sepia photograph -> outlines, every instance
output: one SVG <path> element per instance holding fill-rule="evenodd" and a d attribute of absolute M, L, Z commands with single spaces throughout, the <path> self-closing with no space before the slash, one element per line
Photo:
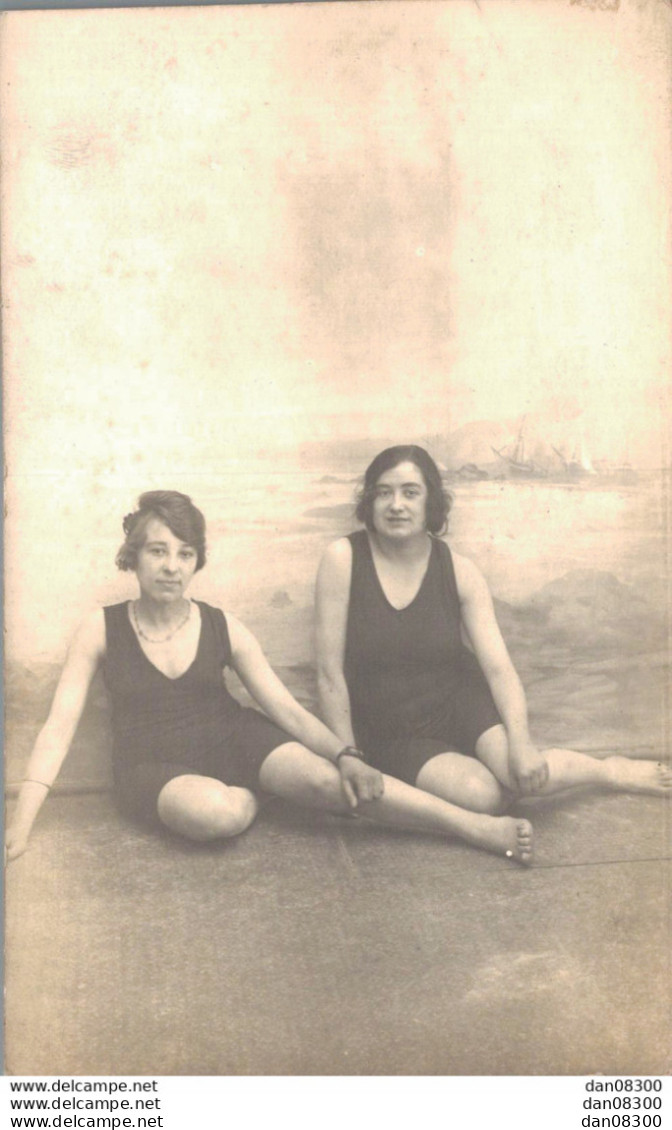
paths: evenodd
<path fill-rule="evenodd" d="M 5 1072 L 11 1076 L 509 1076 L 664 1075 L 670 1073 L 670 480 L 672 4 L 665 0 L 335 0 L 331 2 L 5 12 L 0 18 L 1 258 L 5 479 Z"/>

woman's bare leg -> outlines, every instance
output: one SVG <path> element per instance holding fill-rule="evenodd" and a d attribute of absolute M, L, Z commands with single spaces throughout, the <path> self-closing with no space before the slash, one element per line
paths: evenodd
<path fill-rule="evenodd" d="M 169 780 L 160 792 L 156 803 L 160 820 L 171 830 L 190 839 L 202 841 L 235 836 L 246 830 L 254 820 L 259 808 L 258 800 L 249 789 L 229 786 L 216 779 L 195 774 L 184 774 Z"/>
<path fill-rule="evenodd" d="M 454 752 L 445 752 L 429 759 L 422 767 L 416 779 L 416 787 L 470 811 L 498 815 L 505 811 L 512 801 L 512 795 L 500 783 L 491 771 L 477 759 Z"/>
<path fill-rule="evenodd" d="M 363 817 L 382 824 L 452 837 L 457 836 L 474 845 L 498 854 L 508 855 L 527 865 L 532 860 L 532 828 L 528 820 L 483 814 L 465 810 L 440 798 L 385 775 L 383 797 L 373 801 L 360 803 L 356 811 Z M 333 764 L 313 754 L 297 743 L 287 743 L 272 751 L 263 763 L 260 774 L 260 783 L 265 790 L 303 805 L 341 813 L 352 811 L 343 795 L 339 771 Z"/>
<path fill-rule="evenodd" d="M 579 786 L 590 786 L 614 789 L 618 791 L 639 792 L 662 796 L 672 796 L 672 771 L 669 765 L 649 760 L 637 760 L 615 755 L 604 759 L 599 759 L 571 750 L 553 748 L 543 751 L 549 768 L 548 781 L 543 787 L 535 791 L 534 795 L 548 795 Z M 475 746 L 478 758 L 506 788 L 515 789 L 515 784 L 511 780 L 508 767 L 508 740 L 504 726 L 498 725 L 483 733 Z"/>

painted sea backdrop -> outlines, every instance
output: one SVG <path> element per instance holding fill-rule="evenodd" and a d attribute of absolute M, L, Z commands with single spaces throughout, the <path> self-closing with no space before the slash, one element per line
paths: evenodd
<path fill-rule="evenodd" d="M 669 730 L 666 541 L 669 484 L 665 473 L 651 472 L 627 482 L 606 475 L 570 482 L 502 478 L 471 481 L 453 475 L 447 484 L 453 496 L 448 542 L 454 550 L 472 558 L 484 572 L 493 592 L 499 623 L 527 690 L 534 736 L 539 743 L 567 745 L 601 755 L 615 749 L 644 757 L 666 754 Z M 256 472 L 233 465 L 222 476 L 183 476 L 176 486 L 192 495 L 208 520 L 209 561 L 193 584 L 192 594 L 233 612 L 255 632 L 275 669 L 304 704 L 314 708 L 313 587 L 320 556 L 329 542 L 357 527 L 352 513 L 359 479 L 351 470 L 312 467 L 283 472 L 261 464 Z M 46 715 L 67 643 L 79 619 L 97 603 L 110 603 L 134 595 L 133 578 L 114 569 L 121 520 L 140 488 L 126 483 L 90 484 L 61 482 L 52 488 L 52 504 L 61 517 L 60 538 L 48 561 L 9 579 L 19 591 L 31 592 L 18 625 L 10 623 L 16 600 L 9 606 L 9 641 L 6 680 L 7 777 L 10 784 L 19 780 L 34 737 Z M 61 780 L 63 786 L 94 787 L 109 780 L 107 702 L 102 680 L 98 678 Z M 90 538 L 81 533 L 87 513 L 96 524 Z M 232 676 L 233 691 L 246 696 Z"/>

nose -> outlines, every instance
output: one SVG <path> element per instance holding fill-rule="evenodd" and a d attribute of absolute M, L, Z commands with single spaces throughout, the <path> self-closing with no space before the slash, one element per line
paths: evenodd
<path fill-rule="evenodd" d="M 166 558 L 164 562 L 163 569 L 165 573 L 171 575 L 175 574 L 178 570 L 178 559 L 176 558 L 170 559 Z"/>
<path fill-rule="evenodd" d="M 403 495 L 399 494 L 394 494 L 391 499 L 391 509 L 395 512 L 399 511 L 403 509 L 404 501 Z"/>

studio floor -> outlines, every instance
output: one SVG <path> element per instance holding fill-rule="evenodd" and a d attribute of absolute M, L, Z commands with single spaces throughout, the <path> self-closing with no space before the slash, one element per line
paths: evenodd
<path fill-rule="evenodd" d="M 669 1074 L 671 976 L 668 929 L 672 890 L 669 866 L 670 805 L 653 798 L 592 792 L 520 807 L 536 826 L 536 866 L 530 870 L 456 842 L 380 829 L 362 821 L 319 815 L 272 800 L 245 836 L 216 845 L 194 846 L 138 829 L 118 816 L 109 794 L 54 796 L 43 811 L 28 852 L 8 868 L 6 890 L 6 1071 L 12 1074 L 284 1075 Z"/>

